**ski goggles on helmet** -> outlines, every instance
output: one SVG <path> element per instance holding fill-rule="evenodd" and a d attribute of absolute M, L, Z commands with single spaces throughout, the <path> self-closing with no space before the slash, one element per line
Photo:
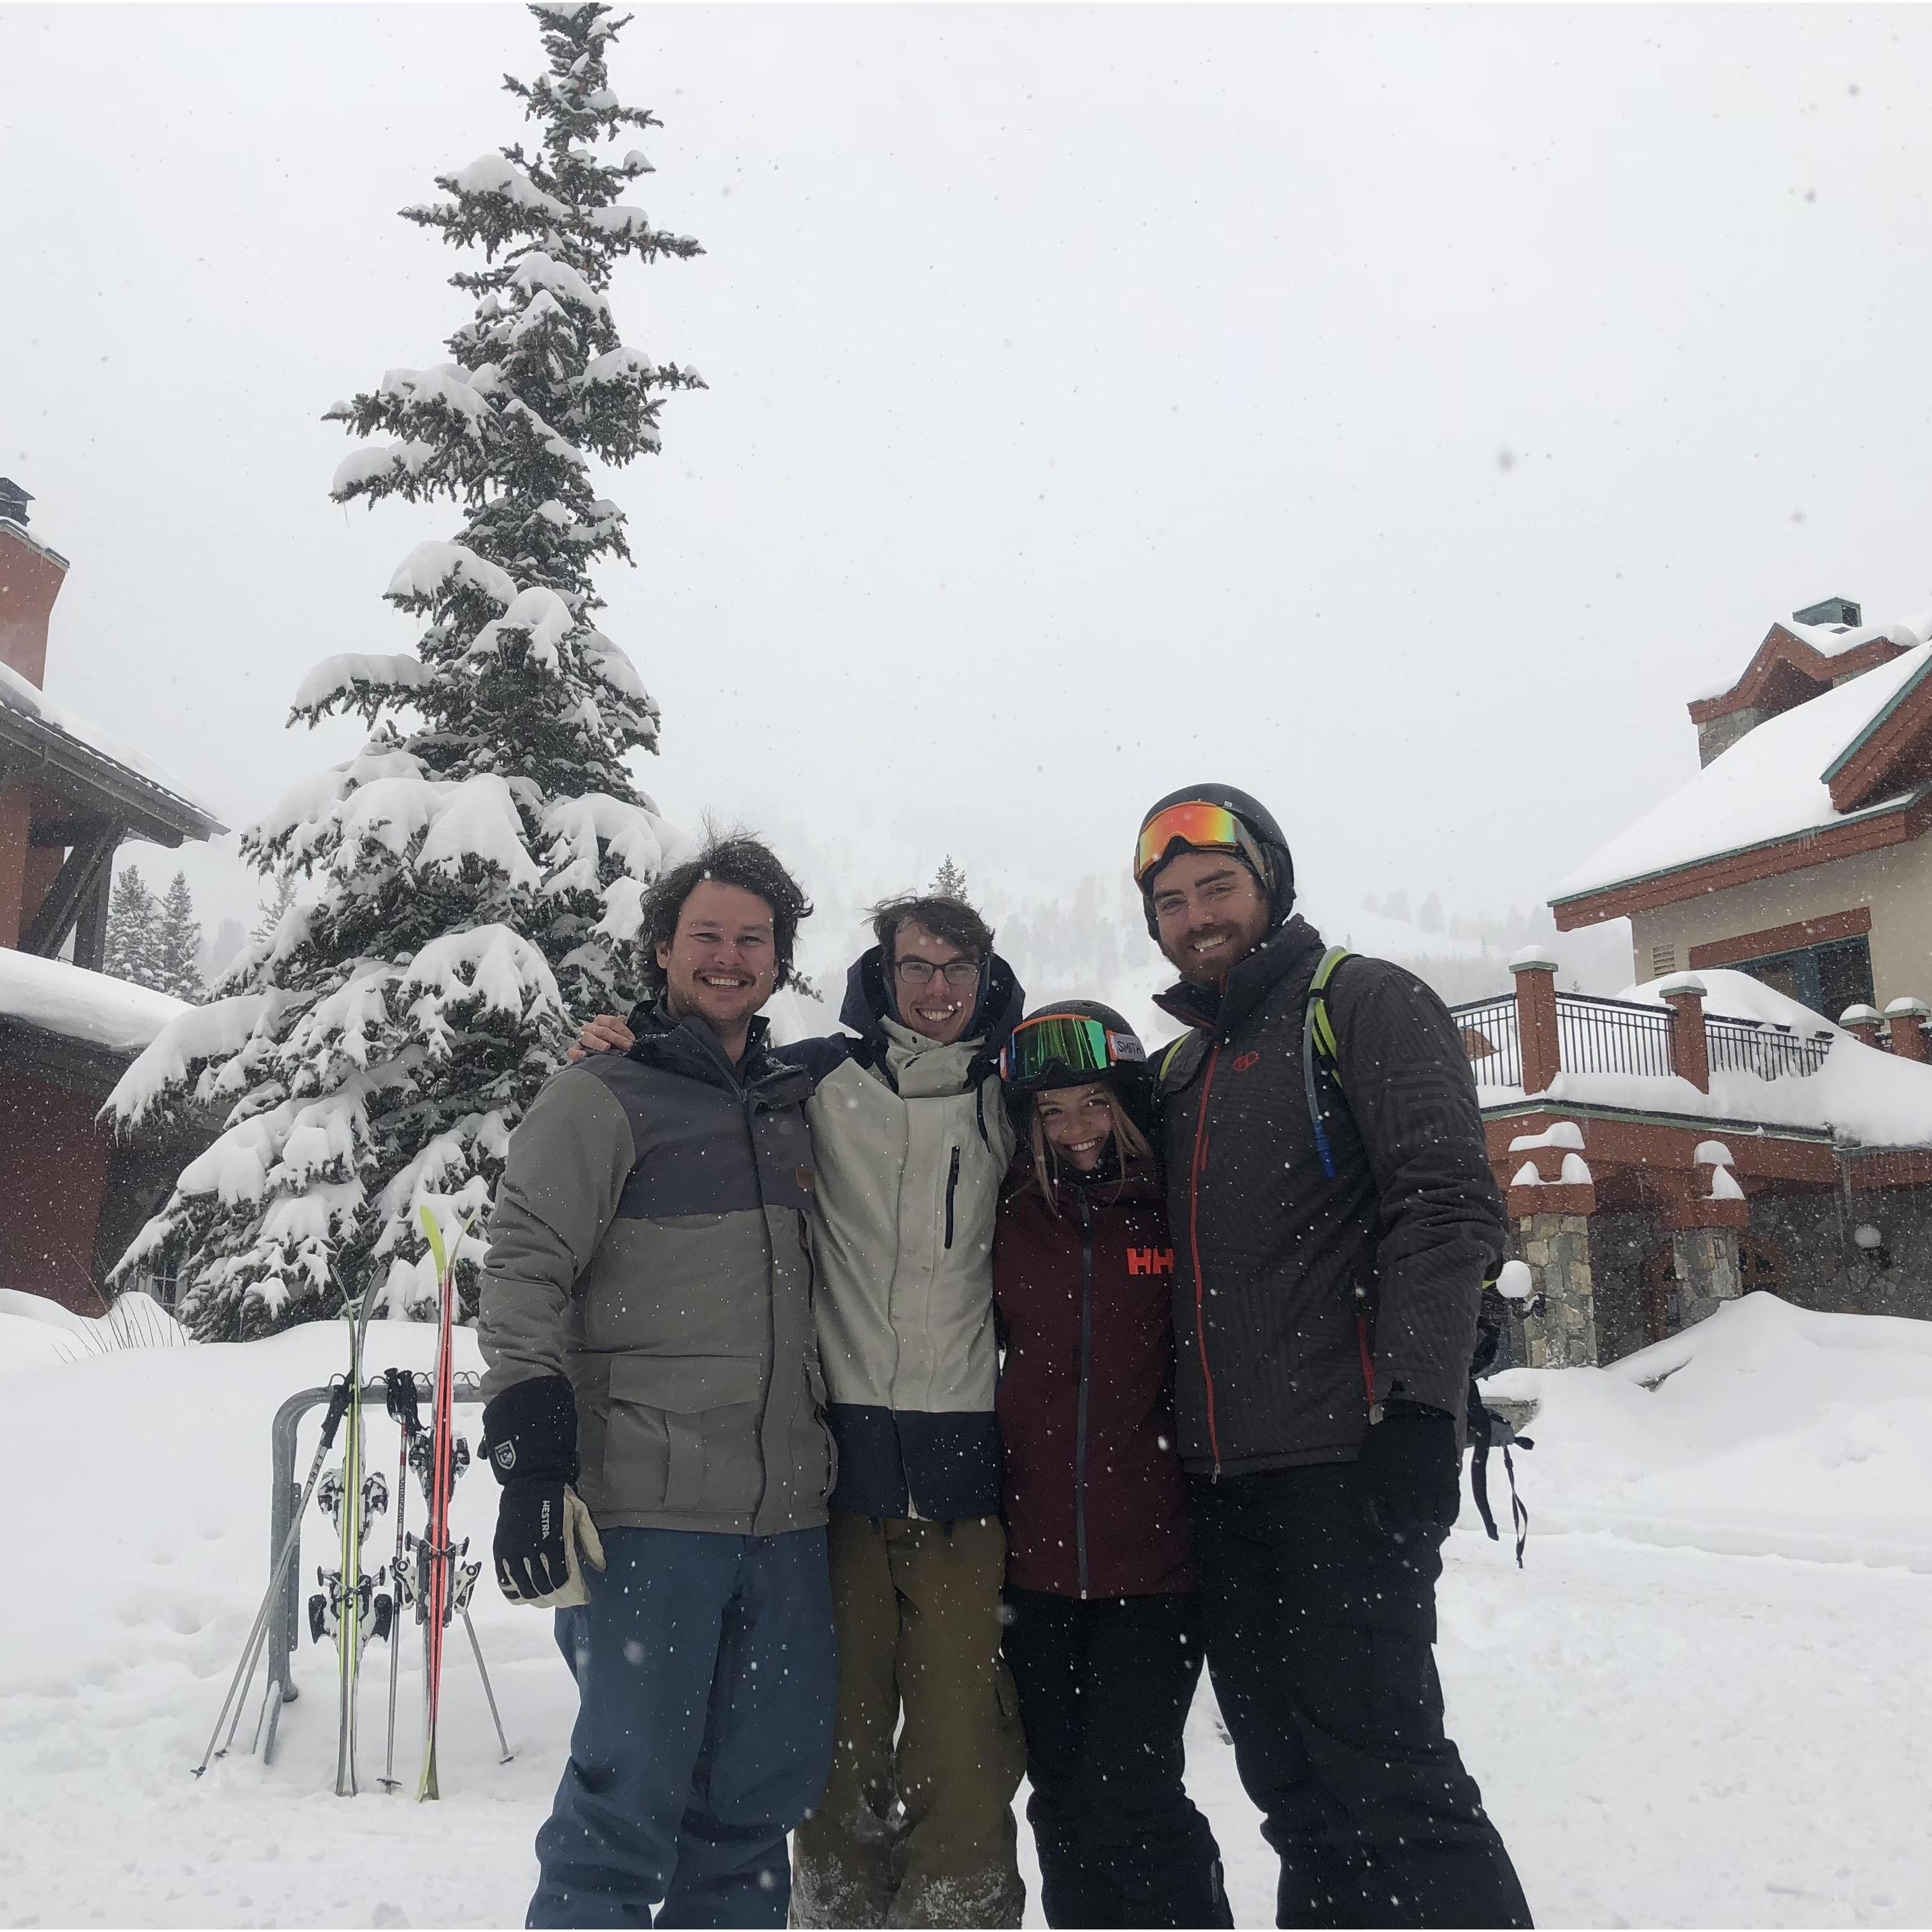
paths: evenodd
<path fill-rule="evenodd" d="M 1144 1064 L 1145 1052 L 1136 1036 L 1110 1028 L 1096 1018 L 1070 1013 L 1047 1013 L 1024 1020 L 1017 1027 L 1000 1056 L 1000 1075 L 1010 1086 L 1020 1091 L 1088 1078 L 1097 1078 L 1124 1067 Z"/>
<path fill-rule="evenodd" d="M 1253 838 L 1234 814 L 1226 807 L 1202 801 L 1184 801 L 1166 808 L 1151 819 L 1140 832 L 1136 849 L 1133 875 L 1136 885 L 1144 887 L 1148 875 L 1165 860 L 1172 846 L 1178 842 L 1191 849 L 1226 851 L 1242 856 L 1264 880 L 1268 876 Z"/>

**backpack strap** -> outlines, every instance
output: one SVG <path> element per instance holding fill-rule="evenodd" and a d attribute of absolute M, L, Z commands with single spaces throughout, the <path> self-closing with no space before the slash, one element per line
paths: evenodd
<path fill-rule="evenodd" d="M 1318 1078 L 1318 1064 L 1329 1072 L 1338 1090 L 1341 1090 L 1337 1037 L 1328 1004 L 1328 987 L 1338 966 L 1352 954 L 1347 947 L 1330 947 L 1318 964 L 1311 981 L 1304 1010 L 1303 1034 L 1303 1060 L 1305 1094 L 1316 1148 L 1325 1178 L 1335 1179 L 1337 1171 L 1328 1132 Z"/>

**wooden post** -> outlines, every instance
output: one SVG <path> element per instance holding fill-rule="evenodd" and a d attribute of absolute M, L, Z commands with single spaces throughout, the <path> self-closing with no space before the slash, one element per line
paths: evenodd
<path fill-rule="evenodd" d="M 1510 964 L 1515 981 L 1517 1017 L 1522 1063 L 1522 1086 L 1526 1095 L 1547 1090 L 1561 1070 L 1555 979 L 1557 964 L 1538 947 L 1531 946 L 1516 954 Z"/>
<path fill-rule="evenodd" d="M 1657 989 L 1670 1009 L 1672 1017 L 1672 1048 L 1673 1070 L 1702 1092 L 1709 1092 L 1710 1078 L 1708 1043 L 1706 1031 L 1702 1001 L 1706 990 L 1703 982 L 1694 975 L 1686 973 L 1660 982 Z"/>

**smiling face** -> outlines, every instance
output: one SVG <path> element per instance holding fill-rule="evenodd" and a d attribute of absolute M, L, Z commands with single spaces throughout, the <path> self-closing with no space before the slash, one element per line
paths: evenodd
<path fill-rule="evenodd" d="M 1108 1090 L 1103 1084 L 1094 1083 L 1083 1087 L 1052 1089 L 1037 1094 L 1034 1103 L 1043 1137 L 1058 1158 L 1082 1172 L 1092 1172 L 1099 1165 L 1114 1134 L 1114 1117 Z"/>
<path fill-rule="evenodd" d="M 1152 900 L 1161 950 L 1186 981 L 1205 986 L 1214 984 L 1266 938 L 1270 914 L 1267 895 L 1250 867 L 1231 854 L 1206 850 L 1179 852 L 1154 874 Z"/>
<path fill-rule="evenodd" d="M 706 1021 L 735 1058 L 742 1053 L 751 1019 L 775 991 L 778 969 L 772 908 L 761 897 L 742 888 L 709 879 L 694 886 L 680 908 L 674 938 L 656 947 L 656 962 L 666 974 L 668 1005 L 674 1016 L 696 1016 Z"/>
<path fill-rule="evenodd" d="M 910 920 L 897 927 L 892 953 L 896 1005 L 900 1017 L 909 1028 L 940 1044 L 950 1044 L 963 1037 L 977 1004 L 981 963 L 960 947 Z"/>

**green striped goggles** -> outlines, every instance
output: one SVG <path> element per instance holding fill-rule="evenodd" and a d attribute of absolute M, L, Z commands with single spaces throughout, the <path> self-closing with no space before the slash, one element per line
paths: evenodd
<path fill-rule="evenodd" d="M 1008 1084 L 1019 1091 L 1087 1076 L 1097 1078 L 1125 1065 L 1144 1063 L 1146 1055 L 1140 1041 L 1131 1034 L 1113 1030 L 1096 1018 L 1072 1013 L 1045 1013 L 1024 1020 L 1016 1028 L 1001 1054 L 1000 1073 Z"/>

